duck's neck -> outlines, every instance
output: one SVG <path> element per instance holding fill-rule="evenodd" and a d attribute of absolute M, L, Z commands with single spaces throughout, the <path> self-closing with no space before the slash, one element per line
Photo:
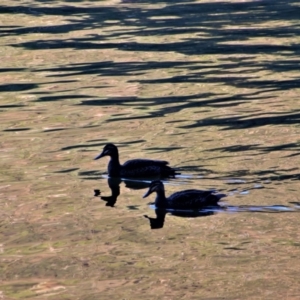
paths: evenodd
<path fill-rule="evenodd" d="M 155 203 L 156 207 L 165 207 L 167 203 L 167 200 L 165 196 L 165 191 L 164 189 L 160 189 L 156 191 L 156 198 Z"/>
<path fill-rule="evenodd" d="M 120 170 L 121 166 L 119 161 L 119 157 L 118 153 L 116 153 L 110 157 L 110 160 L 108 166 L 108 172 L 109 176 L 120 176 Z"/>

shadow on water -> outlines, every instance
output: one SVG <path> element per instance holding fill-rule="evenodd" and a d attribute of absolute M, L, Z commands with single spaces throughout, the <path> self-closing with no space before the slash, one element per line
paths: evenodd
<path fill-rule="evenodd" d="M 299 1 L 258 1 L 233 3 L 222 1 L 209 3 L 205 2 L 182 1 L 178 2 L 164 1 L 165 6 L 159 9 L 127 5 L 121 7 L 105 6 L 96 6 L 91 7 L 66 5 L 54 7 L 39 5 L 29 7 L 21 5 L 0 7 L 0 14 L 23 14 L 32 16 L 60 16 L 68 18 L 68 24 L 18 27 L 14 26 L 0 28 L 1 37 L 9 37 L 34 33 L 54 35 L 53 39 L 39 39 L 23 42 L 12 43 L 11 46 L 33 50 L 52 49 L 112 49 L 126 51 L 178 52 L 187 55 L 232 55 L 236 57 L 227 57 L 217 63 L 205 60 L 186 62 L 179 61 L 125 62 L 108 61 L 70 64 L 53 68 L 32 69 L 33 72 L 52 72 L 48 77 L 60 77 L 84 75 L 96 75 L 108 77 L 142 75 L 154 69 L 166 69 L 186 70 L 185 75 L 175 75 L 169 78 L 141 79 L 130 79 L 130 82 L 154 84 L 161 83 L 217 83 L 239 88 L 260 89 L 252 93 L 227 96 L 214 93 L 167 97 L 158 99 L 154 98 L 118 98 L 94 99 L 94 96 L 74 94 L 42 97 L 36 101 L 62 101 L 67 98 L 82 99 L 82 105 L 108 105 L 152 106 L 173 103 L 178 103 L 176 108 L 164 107 L 148 115 L 136 117 L 113 118 L 108 121 L 114 121 L 126 119 L 159 117 L 191 107 L 207 106 L 216 107 L 234 106 L 254 100 L 264 101 L 268 99 L 266 92 L 291 90 L 299 85 L 299 77 L 282 80 L 258 80 L 257 76 L 253 77 L 258 71 L 265 70 L 276 73 L 297 69 L 300 46 L 295 43 L 284 45 L 265 43 L 251 44 L 247 43 L 252 39 L 267 37 L 285 38 L 300 35 L 300 28 L 296 25 L 279 25 L 271 27 L 259 26 L 269 21 L 298 21 L 300 12 Z M 241 117 L 200 119 L 193 124 L 181 127 L 190 128 L 208 126 L 220 126 L 224 129 L 245 128 L 261 126 L 268 124 L 299 124 L 299 113 L 295 110 L 275 116 L 251 115 L 246 119 Z M 149 43 L 129 40 L 132 38 L 172 36 L 179 34 L 191 35 L 189 37 L 172 42 L 153 42 Z M 63 40 L 55 35 L 91 29 L 101 29 L 101 34 L 90 34 Z M 262 59 L 257 62 L 253 57 L 260 54 L 279 54 L 284 58 L 271 61 Z M 9 83 L 1 89 L 22 89 L 21 84 L 16 87 Z M 111 22 L 119 26 L 119 30 L 112 30 Z M 151 4 L 147 1 L 134 1 L 135 4 Z M 258 23 L 256 27 L 246 27 L 254 22 Z M 34 84 L 23 88 L 34 88 Z M 112 39 L 120 39 L 113 43 Z"/>
<path fill-rule="evenodd" d="M 22 35 L 34 32 L 42 33 L 59 34 L 91 28 L 105 30 L 110 28 L 112 20 L 125 29 L 116 31 L 109 31 L 106 35 L 92 34 L 83 38 L 68 40 L 55 39 L 51 40 L 37 40 L 29 42 L 12 44 L 16 46 L 32 49 L 59 48 L 71 47 L 75 49 L 100 49 L 115 48 L 130 51 L 174 51 L 187 54 L 218 53 L 272 53 L 282 51 L 290 51 L 287 56 L 299 50 L 296 44 L 284 46 L 265 44 L 258 45 L 236 44 L 221 44 L 227 41 L 229 36 L 232 41 L 248 40 L 255 37 L 273 36 L 288 37 L 299 34 L 299 28 L 295 26 L 279 26 L 272 28 L 238 28 L 238 25 L 243 25 L 248 22 L 263 22 L 279 20 L 298 20 L 299 12 L 298 1 L 288 1 L 260 1 L 258 6 L 256 2 L 242 2 L 236 3 L 220 2 L 215 3 L 182 2 L 164 1 L 165 7 L 158 9 L 154 8 L 100 6 L 87 7 L 81 6 L 61 5 L 56 7 L 40 6 L 31 7 L 23 6 L 2 6 L 0 10 L 1 14 L 24 14 L 38 16 L 52 15 L 68 17 L 69 24 L 63 24 L 47 26 L 42 26 L 1 28 L 0 33 L 4 36 Z M 171 43 L 161 44 L 130 42 L 117 43 L 109 42 L 112 38 L 120 37 L 125 34 L 129 36 L 153 36 L 170 35 L 182 33 L 198 33 L 201 37 Z M 226 29 L 227 24 L 236 24 L 237 28 L 233 29 Z M 151 2 L 145 1 L 135 1 L 136 4 L 141 3 L 146 4 Z M 230 19 L 226 13 L 230 13 Z M 201 31 L 198 30 L 201 23 Z M 284 68 L 285 64 L 280 67 Z"/>
<path fill-rule="evenodd" d="M 39 85 L 37 84 L 16 83 L 11 83 L 9 84 L 4 84 L 0 85 L 0 92 L 13 92 L 24 91 L 33 89 L 38 88 Z"/>

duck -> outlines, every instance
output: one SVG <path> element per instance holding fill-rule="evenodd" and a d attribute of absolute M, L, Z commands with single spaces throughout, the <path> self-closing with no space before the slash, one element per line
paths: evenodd
<path fill-rule="evenodd" d="M 111 177 L 120 177 L 124 178 L 137 177 L 158 177 L 162 178 L 173 177 L 181 173 L 177 173 L 175 169 L 168 166 L 169 162 L 161 160 L 139 159 L 134 159 L 126 161 L 123 165 L 120 164 L 119 157 L 119 152 L 117 146 L 111 143 L 107 143 L 104 147 L 102 151 L 99 155 L 94 158 L 95 161 L 105 156 L 110 156 L 110 160 L 108 164 L 108 175 Z"/>
<path fill-rule="evenodd" d="M 165 196 L 165 191 L 163 182 L 159 180 L 151 181 L 148 191 L 144 194 L 143 198 L 147 197 L 154 192 L 156 192 L 156 196 L 155 203 L 156 208 L 165 209 L 191 210 L 202 209 L 208 207 L 215 206 L 219 207 L 218 201 L 222 198 L 227 196 L 224 194 L 217 194 L 212 191 L 206 191 L 194 189 L 185 190 L 176 192 L 168 197 Z"/>

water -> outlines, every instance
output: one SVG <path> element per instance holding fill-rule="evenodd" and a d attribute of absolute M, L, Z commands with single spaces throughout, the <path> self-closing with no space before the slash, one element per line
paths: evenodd
<path fill-rule="evenodd" d="M 101 1 L 60 1 L 54 2 L 22 1 L 7 1 L 2 8 L 1 26 L 0 141 L 0 298 L 11 299 L 189 299 L 299 299 L 299 179 L 299 1 L 197 1 L 193 2 Z M 94 196 L 94 190 L 101 190 L 100 198 L 113 196 L 105 175 L 108 159 L 92 160 L 108 141 L 119 145 L 121 162 L 135 158 L 166 159 L 183 173 L 179 178 L 165 181 L 167 195 L 180 190 L 192 188 L 217 190 L 228 195 L 223 204 L 228 210 L 210 211 L 197 217 L 166 214 L 161 227 L 153 231 L 149 225 L 157 216 L 149 201 L 154 201 L 154 196 L 142 200 L 147 180 L 137 187 L 135 182 L 114 182 L 119 188 L 118 200 L 113 204 Z"/>

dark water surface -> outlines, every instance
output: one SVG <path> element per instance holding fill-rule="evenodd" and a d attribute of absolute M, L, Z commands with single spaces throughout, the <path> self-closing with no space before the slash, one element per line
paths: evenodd
<path fill-rule="evenodd" d="M 7 1 L 0 8 L 1 19 L 0 114 L 0 299 L 264 299 L 300 299 L 299 272 L 300 239 L 299 152 L 300 12 L 300 1 L 155 1 L 131 0 L 116 1 Z M 166 214 L 160 229 L 151 230 L 150 221 L 158 217 L 149 202 L 154 201 L 154 194 L 144 200 L 145 183 L 137 189 L 127 182 L 114 182 L 117 189 L 113 195 L 105 175 L 108 159 L 92 160 L 108 141 L 119 145 L 121 162 L 134 158 L 164 159 L 182 170 L 179 178 L 165 181 L 166 195 L 188 188 L 213 189 L 229 195 L 222 204 L 228 208 L 193 217 Z M 110 205 L 93 194 L 98 188 L 103 196 L 118 195 L 114 204 Z"/>

